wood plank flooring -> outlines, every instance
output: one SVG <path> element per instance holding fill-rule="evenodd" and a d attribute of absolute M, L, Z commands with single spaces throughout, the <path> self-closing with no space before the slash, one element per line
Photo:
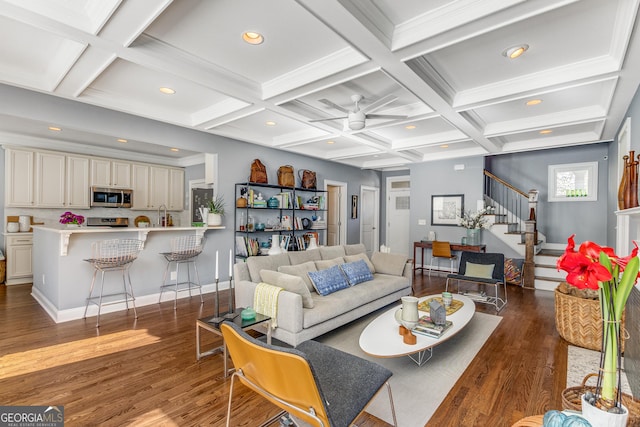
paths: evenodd
<path fill-rule="evenodd" d="M 100 329 L 95 329 L 95 318 L 55 324 L 30 295 L 30 285 L 0 286 L 0 402 L 4 405 L 64 405 L 66 426 L 224 426 L 230 379 L 223 377 L 222 355 L 216 354 L 197 361 L 195 355 L 195 320 L 213 313 L 213 295 L 206 295 L 203 307 L 197 297 L 179 300 L 176 312 L 172 302 L 138 308 L 138 320 L 129 312 L 102 314 Z M 561 408 L 561 391 L 565 388 L 567 344 L 555 332 L 553 293 L 509 287 L 509 304 L 500 314 L 504 319 L 457 383 L 429 422 L 428 426 L 508 426 L 524 416 L 543 413 L 550 408 Z M 239 384 L 233 411 L 232 426 L 254 426 L 278 413 L 278 409 Z M 429 278 L 418 274 L 414 282 L 415 293 L 419 296 L 444 291 L 444 280 L 440 277 Z M 360 427 L 387 426 L 383 422 L 365 414 L 356 421 Z M 202 335 L 204 347 L 221 345 L 220 338 L 205 331 Z M 478 311 L 494 313 L 491 308 L 478 305 Z M 227 302 L 224 293 L 220 301 Z"/>

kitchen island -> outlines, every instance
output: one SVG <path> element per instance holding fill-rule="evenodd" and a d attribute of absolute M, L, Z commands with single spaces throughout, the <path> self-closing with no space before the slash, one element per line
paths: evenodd
<path fill-rule="evenodd" d="M 32 295 L 52 318 L 56 323 L 82 318 L 93 275 L 93 266 L 84 260 L 91 257 L 91 244 L 96 241 L 115 239 L 138 239 L 144 242 L 143 249 L 129 270 L 137 307 L 157 303 L 167 263 L 161 253 L 170 251 L 172 238 L 194 233 L 205 237 L 204 249 L 197 259 L 197 266 L 203 293 L 215 291 L 216 250 L 219 258 L 219 289 L 228 289 L 230 273 L 229 266 L 230 246 L 223 249 L 205 241 L 215 239 L 215 231 L 225 227 L 153 227 L 149 228 L 129 227 L 120 228 L 100 227 L 80 227 L 74 228 L 39 226 L 33 226 L 33 280 Z M 105 294 L 108 289 L 122 290 L 122 276 L 118 273 L 106 273 L 105 278 Z M 101 313 L 126 310 L 123 302 L 102 307 Z M 87 317 L 94 316 L 97 312 L 97 306 L 90 305 Z M 163 300 L 171 300 L 175 295 L 171 292 L 164 292 Z M 180 292 L 179 297 L 185 297 L 189 294 Z"/>

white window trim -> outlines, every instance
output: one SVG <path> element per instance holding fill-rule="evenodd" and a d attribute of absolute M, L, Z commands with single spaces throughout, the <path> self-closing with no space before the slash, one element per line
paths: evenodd
<path fill-rule="evenodd" d="M 548 165 L 548 202 L 574 202 L 597 201 L 598 197 L 598 162 L 586 162 L 584 163 L 579 163 L 552 165 Z M 556 196 L 556 177 L 558 173 L 570 171 L 582 171 L 587 169 L 589 173 L 589 180 L 588 187 L 590 190 L 587 196 L 574 197 L 568 196 Z"/>

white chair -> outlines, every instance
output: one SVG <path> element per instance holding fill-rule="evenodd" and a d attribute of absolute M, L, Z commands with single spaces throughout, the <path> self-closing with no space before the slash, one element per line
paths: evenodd
<path fill-rule="evenodd" d="M 162 294 L 165 289 L 175 292 L 174 305 L 175 310 L 177 307 L 177 302 L 178 292 L 183 291 L 189 291 L 189 296 L 192 296 L 191 289 L 198 289 L 200 293 L 201 304 L 204 304 L 196 263 L 196 259 L 203 249 L 203 237 L 194 234 L 175 238 L 171 242 L 171 252 L 161 253 L 167 261 L 167 265 L 164 275 L 159 298 L 159 303 L 161 302 Z M 180 281 L 180 265 L 186 264 L 186 280 Z M 191 267 L 193 267 L 195 282 L 191 278 Z M 175 271 L 175 279 L 171 279 L 171 274 Z M 175 270 L 171 268 L 175 264 Z"/>
<path fill-rule="evenodd" d="M 96 327 L 99 327 L 101 307 L 105 305 L 118 303 L 124 301 L 127 309 L 129 308 L 129 302 L 131 302 L 134 312 L 135 318 L 137 318 L 137 313 L 135 305 L 135 299 L 130 279 L 129 268 L 136 259 L 142 247 L 142 241 L 134 239 L 111 239 L 92 243 L 92 258 L 83 260 L 90 263 L 93 267 L 94 271 L 89 293 L 83 317 L 86 318 L 89 304 L 94 304 L 98 306 L 98 310 L 96 322 Z M 104 276 L 107 271 L 120 271 L 122 275 L 123 285 L 123 292 L 104 294 Z M 93 295 L 96 278 L 99 271 L 101 275 L 100 293 L 95 296 Z M 120 298 L 115 300 L 111 297 L 122 297 L 123 295 L 124 299 Z"/>

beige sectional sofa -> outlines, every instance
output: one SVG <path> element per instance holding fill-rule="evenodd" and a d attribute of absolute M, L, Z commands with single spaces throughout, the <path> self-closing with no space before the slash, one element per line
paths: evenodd
<path fill-rule="evenodd" d="M 256 288 L 260 282 L 284 288 L 278 295 L 276 327 L 272 332 L 272 336 L 293 346 L 323 334 L 393 302 L 411 293 L 412 267 L 405 255 L 375 252 L 370 259 L 366 254 L 364 244 L 332 246 L 301 252 L 290 252 L 277 255 L 252 257 L 234 265 L 235 290 L 236 306 L 241 307 L 254 306 L 254 296 Z M 372 274 L 372 280 L 368 280 L 323 296 L 317 293 L 308 272 L 323 270 L 339 264 L 357 262 L 362 267 L 363 260 Z"/>

